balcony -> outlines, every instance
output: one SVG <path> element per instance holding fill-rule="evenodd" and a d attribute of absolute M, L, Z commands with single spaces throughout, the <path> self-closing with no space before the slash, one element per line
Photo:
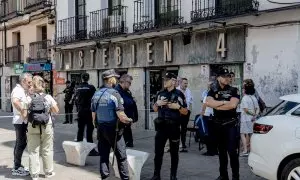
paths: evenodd
<path fill-rule="evenodd" d="M 66 19 L 60 20 L 58 21 L 57 26 L 56 44 L 63 44 L 72 43 L 77 41 L 86 40 L 87 38 L 87 16 L 75 16 Z"/>
<path fill-rule="evenodd" d="M 171 27 L 176 26 L 182 24 L 184 19 L 181 15 L 181 0 L 159 0 L 161 1 L 155 0 L 138 0 L 134 1 L 134 18 L 133 31 L 136 32 L 147 31 L 160 28 Z"/>
<path fill-rule="evenodd" d="M 6 21 L 18 16 L 23 15 L 23 1 L 21 0 L 2 0 L 0 4 L 0 15 L 1 21 Z"/>
<path fill-rule="evenodd" d="M 45 40 L 43 41 L 33 42 L 29 44 L 29 57 L 28 59 L 30 63 L 39 62 L 47 62 L 51 61 L 51 47 L 50 49 L 51 41 L 49 40 Z"/>
<path fill-rule="evenodd" d="M 19 45 L 15 46 L 9 47 L 6 49 L 7 57 L 5 64 L 16 63 L 23 63 L 24 61 L 24 49 L 23 45 Z"/>
<path fill-rule="evenodd" d="M 259 4 L 258 0 L 192 0 L 193 11 L 191 11 L 191 20 L 192 22 L 196 22 L 213 19 L 228 17 L 232 17 L 245 14 L 250 14 L 258 11 Z"/>
<path fill-rule="evenodd" d="M 52 1 L 54 0 L 24 0 L 24 13 L 28 13 L 49 7 L 51 7 L 53 3 Z"/>
<path fill-rule="evenodd" d="M 99 39 L 106 37 L 111 37 L 120 35 L 125 34 L 129 31 L 128 30 L 126 19 L 126 14 L 127 7 L 119 5 L 117 6 L 112 7 L 114 8 L 108 8 L 91 12 L 90 13 L 90 30 L 89 37 L 91 38 L 95 38 Z"/>

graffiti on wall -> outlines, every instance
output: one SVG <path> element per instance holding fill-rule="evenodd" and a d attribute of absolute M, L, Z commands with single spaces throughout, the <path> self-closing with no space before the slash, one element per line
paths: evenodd
<path fill-rule="evenodd" d="M 294 94 L 298 92 L 298 82 L 297 84 L 298 78 L 298 74 L 296 69 L 291 69 L 293 70 L 287 70 L 292 75 L 288 76 L 287 76 L 282 73 L 277 71 L 276 73 L 272 72 L 270 72 L 266 75 L 262 76 L 259 77 L 256 85 L 257 89 L 261 94 L 262 98 L 263 97 L 267 104 L 267 106 L 272 106 L 276 105 L 279 101 L 278 96 L 279 97 L 290 94 Z"/>

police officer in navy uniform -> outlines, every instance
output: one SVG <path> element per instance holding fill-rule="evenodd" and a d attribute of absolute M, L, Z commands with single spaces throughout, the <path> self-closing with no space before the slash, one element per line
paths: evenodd
<path fill-rule="evenodd" d="M 92 120 L 91 105 L 91 100 L 96 90 L 94 86 L 88 83 L 89 79 L 89 75 L 88 73 L 84 73 L 83 72 L 82 77 L 83 82 L 80 84 L 76 90 L 75 95 L 76 102 L 78 106 L 78 125 L 77 142 L 83 141 L 83 140 L 85 128 L 87 126 L 86 135 L 87 142 L 93 143 L 93 132 L 94 128 Z M 92 156 L 98 156 L 99 154 L 96 150 L 92 150 L 89 155 Z"/>
<path fill-rule="evenodd" d="M 214 120 L 215 135 L 216 135 L 219 154 L 219 158 L 220 168 L 219 166 L 220 175 L 216 180 L 229 180 L 227 169 L 228 161 L 228 155 L 229 155 L 232 172 L 232 180 L 239 180 L 239 151 L 238 153 L 240 137 L 239 130 L 239 122 L 237 116 L 236 110 L 239 100 L 238 89 L 233 87 L 229 86 L 231 76 L 228 70 L 222 67 L 219 71 L 217 81 L 213 83 L 208 93 L 207 98 L 206 105 L 214 109 Z"/>
<path fill-rule="evenodd" d="M 170 144 L 171 164 L 171 173 L 170 180 L 177 180 L 177 172 L 179 157 L 180 130 L 180 122 L 183 120 L 181 115 L 187 115 L 188 113 L 187 107 L 184 94 L 179 90 L 175 88 L 177 77 L 172 73 L 167 73 L 164 78 L 164 89 L 158 93 L 156 98 L 157 100 L 153 107 L 154 111 L 158 112 L 158 118 L 154 120 L 156 132 L 155 141 L 154 175 L 151 180 L 161 180 L 160 174 L 162 163 L 165 144 L 168 139 Z"/>
<path fill-rule="evenodd" d="M 132 83 L 133 78 L 129 74 L 126 74 L 122 75 L 119 81 L 120 81 L 118 85 L 115 88 L 120 94 L 124 101 L 124 111 L 127 116 L 132 119 L 133 119 L 133 123 L 138 121 L 138 111 L 136 103 L 134 99 L 130 90 L 129 89 Z M 126 147 L 133 147 L 133 137 L 131 128 L 131 124 L 124 126 L 124 130 L 123 135 L 125 141 Z"/>
<path fill-rule="evenodd" d="M 120 176 L 122 180 L 129 180 L 128 169 L 128 164 L 127 159 L 125 142 L 122 135 L 122 131 L 120 124 L 124 124 L 129 125 L 132 121 L 132 119 L 127 117 L 126 113 L 125 115 L 123 104 L 124 102 L 118 91 L 114 89 L 114 88 L 117 83 L 117 78 L 120 76 L 112 69 L 103 72 L 102 77 L 104 84 L 94 95 L 92 99 L 92 103 L 91 107 L 93 120 L 94 125 L 97 126 L 98 145 L 98 149 L 100 154 L 100 172 L 102 179 L 108 178 L 110 173 L 109 168 L 109 156 L 111 148 L 113 148 L 117 160 Z"/>

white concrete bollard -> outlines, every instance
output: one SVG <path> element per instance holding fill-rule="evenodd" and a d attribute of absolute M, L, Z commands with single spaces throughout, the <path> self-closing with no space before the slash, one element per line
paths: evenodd
<path fill-rule="evenodd" d="M 129 174 L 130 180 L 140 180 L 141 172 L 142 168 L 144 164 L 148 158 L 149 157 L 149 153 L 135 150 L 130 149 L 126 149 L 128 165 L 129 170 Z M 120 176 L 118 168 L 116 156 L 115 158 L 114 165 L 112 165 L 115 173 L 116 178 L 120 178 Z M 112 164 L 113 155 L 114 155 L 112 151 L 110 154 L 110 163 Z"/>
<path fill-rule="evenodd" d="M 85 164 L 86 158 L 90 151 L 96 147 L 96 144 L 92 143 L 84 142 L 86 141 L 81 142 L 65 141 L 64 141 L 62 145 L 65 152 L 66 158 L 67 163 L 68 163 L 80 166 L 84 166 Z"/>

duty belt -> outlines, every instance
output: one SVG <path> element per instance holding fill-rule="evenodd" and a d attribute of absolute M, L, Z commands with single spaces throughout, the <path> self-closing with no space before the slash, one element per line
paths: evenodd
<path fill-rule="evenodd" d="M 214 122 L 218 124 L 223 125 L 233 124 L 238 122 L 238 118 L 216 118 L 215 117 Z"/>

